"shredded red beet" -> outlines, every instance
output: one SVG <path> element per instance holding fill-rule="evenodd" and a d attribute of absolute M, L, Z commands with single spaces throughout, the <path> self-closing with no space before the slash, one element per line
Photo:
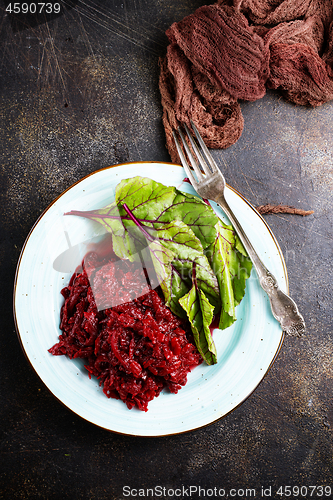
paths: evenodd
<path fill-rule="evenodd" d="M 59 342 L 48 351 L 54 355 L 68 355 L 70 359 L 77 358 L 86 358 L 85 368 L 89 371 L 89 376 L 97 376 L 106 396 L 123 400 L 129 409 L 135 406 L 140 410 L 147 411 L 149 402 L 165 388 L 174 394 L 187 383 L 187 373 L 194 367 L 201 363 L 202 359 L 193 342 L 189 325 L 178 318 L 167 308 L 161 295 L 155 290 L 150 289 L 146 281 L 143 283 L 142 267 L 122 260 L 120 269 L 117 260 L 113 258 L 101 260 L 96 253 L 90 253 L 84 261 L 83 265 L 72 277 L 68 286 L 61 291 L 65 301 L 61 310 L 61 317 Z M 95 303 L 110 303 L 110 295 L 113 306 L 102 310 Z"/>

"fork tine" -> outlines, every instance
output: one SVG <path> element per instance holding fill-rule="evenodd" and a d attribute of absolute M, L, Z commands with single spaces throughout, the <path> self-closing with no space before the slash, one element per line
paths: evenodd
<path fill-rule="evenodd" d="M 189 178 L 191 183 L 195 190 L 198 183 L 193 174 L 192 170 L 188 164 L 185 156 L 179 142 L 177 137 L 174 131 L 172 131 L 175 144 L 179 155 L 181 160 L 181 162 L 186 173 Z"/>
<path fill-rule="evenodd" d="M 192 127 L 195 133 L 197 139 L 203 152 L 204 152 L 207 160 L 213 172 L 219 171 L 219 169 L 215 161 L 207 147 L 202 138 L 197 128 L 193 122 L 194 121 L 190 120 L 191 124 Z"/>
<path fill-rule="evenodd" d="M 190 149 L 182 131 L 179 126 L 178 131 L 180 136 L 185 150 L 192 167 L 197 176 L 198 181 L 202 181 L 204 179 L 203 174 L 199 166 L 197 161 L 194 157 Z M 186 131 L 188 134 L 188 129 Z"/>
<path fill-rule="evenodd" d="M 195 140 L 191 132 L 186 124 L 184 122 L 184 128 L 190 141 L 192 147 L 195 154 L 196 155 L 200 165 L 203 169 L 205 173 L 205 174 L 209 175 L 212 173 L 210 169 Z"/>

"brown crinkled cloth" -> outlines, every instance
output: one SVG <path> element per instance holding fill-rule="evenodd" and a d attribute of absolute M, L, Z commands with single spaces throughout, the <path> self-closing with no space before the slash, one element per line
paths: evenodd
<path fill-rule="evenodd" d="M 225 148 L 235 143 L 241 135 L 244 123 L 238 100 L 254 101 L 264 96 L 267 88 L 282 90 L 287 99 L 299 105 L 318 106 L 333 99 L 333 0 L 220 0 L 214 4 L 201 7 L 181 21 L 172 25 L 167 32 L 170 43 L 165 58 L 160 61 L 160 87 L 164 126 L 167 140 L 167 145 L 172 161 L 179 162 L 171 131 L 183 122 L 190 126 L 190 118 L 196 125 L 209 148 Z"/>
<path fill-rule="evenodd" d="M 278 205 L 268 204 L 264 204 L 266 205 L 261 205 L 256 207 L 256 209 L 261 215 L 272 214 L 276 214 L 280 213 L 287 214 L 285 213 L 291 214 L 305 216 L 313 214 L 315 212 L 312 210 L 306 210 L 280 204 Z"/>

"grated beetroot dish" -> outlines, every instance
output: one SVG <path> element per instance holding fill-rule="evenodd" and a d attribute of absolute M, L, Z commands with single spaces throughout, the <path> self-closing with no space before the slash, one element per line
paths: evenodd
<path fill-rule="evenodd" d="M 62 332 L 57 343 L 48 351 L 54 355 L 66 355 L 70 358 L 84 358 L 89 375 L 97 377 L 105 395 L 110 398 L 121 399 L 130 410 L 134 407 L 147 412 L 149 401 L 158 396 L 163 389 L 167 389 L 172 393 L 176 393 L 187 381 L 187 375 L 191 369 L 201 363 L 202 359 L 193 342 L 189 324 L 176 317 L 166 306 L 159 291 L 148 288 L 147 281 L 143 282 L 142 269 L 139 265 L 122 260 L 120 270 L 115 257 L 102 258 L 92 251 L 85 259 L 82 266 L 73 275 L 68 285 L 61 292 L 65 300 L 60 313 L 60 328 Z M 109 300 L 111 294 L 113 306 L 102 309 L 96 305 Z"/>

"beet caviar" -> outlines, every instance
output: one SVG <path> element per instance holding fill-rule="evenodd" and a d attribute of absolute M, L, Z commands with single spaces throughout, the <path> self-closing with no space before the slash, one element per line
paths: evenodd
<path fill-rule="evenodd" d="M 142 268 L 137 264 L 110 258 L 101 259 L 96 253 L 90 253 L 84 260 L 84 264 L 73 275 L 68 285 L 61 292 L 64 298 L 60 319 L 61 334 L 58 342 L 48 351 L 54 355 L 67 355 L 70 359 L 81 358 L 86 360 L 85 366 L 90 376 L 96 376 L 105 395 L 110 398 L 121 399 L 130 410 L 134 407 L 144 411 L 148 411 L 148 403 L 164 389 L 176 394 L 187 381 L 187 375 L 191 369 L 201 363 L 202 359 L 193 342 L 189 324 L 181 320 L 166 307 L 159 289 L 151 289 L 142 272 Z"/>

